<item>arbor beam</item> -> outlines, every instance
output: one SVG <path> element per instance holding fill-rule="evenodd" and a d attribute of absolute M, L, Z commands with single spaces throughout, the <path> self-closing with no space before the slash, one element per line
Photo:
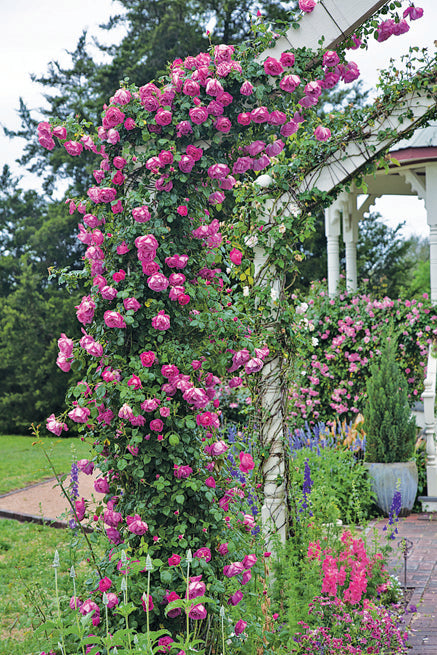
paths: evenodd
<path fill-rule="evenodd" d="M 266 50 L 258 57 L 258 61 L 263 61 L 268 57 L 273 57 L 279 59 L 282 52 L 298 48 L 306 48 L 317 50 L 320 46 L 319 42 L 322 34 L 324 37 L 323 48 L 334 49 L 337 45 L 350 37 L 358 27 L 384 5 L 388 4 L 388 0 L 341 0 L 321 0 L 316 6 L 313 12 L 303 17 L 301 25 L 298 29 L 290 28 L 285 35 L 278 39 L 274 47 Z"/>
<path fill-rule="evenodd" d="M 413 129 L 430 119 L 437 106 L 437 97 L 430 95 L 421 95 L 417 93 L 408 95 L 403 99 L 399 99 L 398 103 L 391 113 L 381 118 L 377 118 L 366 134 L 362 143 L 351 141 L 328 157 L 326 161 L 320 164 L 304 177 L 303 181 L 298 185 L 297 192 L 303 193 L 316 189 L 327 194 L 340 185 L 350 181 L 365 165 L 402 138 Z M 389 137 L 379 138 L 379 134 L 387 130 L 393 133 Z"/>

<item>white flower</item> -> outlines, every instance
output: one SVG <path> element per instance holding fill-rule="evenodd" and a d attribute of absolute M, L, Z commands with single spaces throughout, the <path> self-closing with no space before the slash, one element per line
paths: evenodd
<path fill-rule="evenodd" d="M 278 230 L 281 234 L 284 234 L 286 230 L 286 228 L 284 224 L 282 223 L 283 224 L 279 225 Z"/>
<path fill-rule="evenodd" d="M 258 242 L 258 237 L 255 235 L 250 235 L 252 236 L 245 237 L 245 243 L 247 246 L 252 248 L 256 246 Z"/>
<path fill-rule="evenodd" d="M 277 301 L 279 297 L 279 293 L 277 289 L 273 288 L 271 290 L 271 297 L 272 301 Z"/>
<path fill-rule="evenodd" d="M 296 306 L 296 313 L 300 315 L 304 314 L 307 310 L 308 309 L 308 305 L 306 302 L 302 302 L 297 308 Z"/>
<path fill-rule="evenodd" d="M 243 289 L 243 296 L 248 297 L 249 295 L 249 288 L 248 286 L 244 286 Z"/>
<path fill-rule="evenodd" d="M 317 346 L 319 342 L 319 339 L 315 337 L 312 337 L 312 346 Z"/>

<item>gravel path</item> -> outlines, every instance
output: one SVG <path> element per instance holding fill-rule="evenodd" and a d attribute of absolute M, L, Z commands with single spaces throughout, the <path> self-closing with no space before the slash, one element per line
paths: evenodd
<path fill-rule="evenodd" d="M 25 517 L 20 520 L 29 520 L 33 517 L 48 519 L 54 521 L 70 510 L 68 502 L 54 478 L 21 490 L 14 491 L 0 497 L 0 517 L 7 518 L 19 518 L 20 515 Z M 102 498 L 102 494 L 95 492 L 94 485 L 95 476 L 88 476 L 79 471 L 79 496 L 91 501 L 90 506 L 94 504 L 94 500 L 98 502 Z M 68 477 L 63 486 L 67 492 L 70 481 Z M 63 519 L 68 521 L 68 515 Z"/>

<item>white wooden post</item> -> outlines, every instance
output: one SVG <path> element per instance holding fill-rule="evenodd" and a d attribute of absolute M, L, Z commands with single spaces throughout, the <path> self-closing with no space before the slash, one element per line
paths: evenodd
<path fill-rule="evenodd" d="M 358 222 L 356 214 L 356 206 L 353 208 L 353 203 L 356 198 L 350 194 L 344 192 L 342 205 L 343 209 L 342 213 L 343 227 L 343 238 L 345 245 L 346 273 L 346 287 L 348 292 L 356 291 L 357 287 L 357 265 L 356 254 L 358 235 Z"/>
<path fill-rule="evenodd" d="M 427 496 L 421 498 L 422 506 L 423 511 L 437 512 L 437 453 L 435 435 L 435 412 L 434 412 L 436 393 L 436 384 L 437 362 L 430 349 L 428 358 L 427 371 L 422 397 L 424 408 L 426 446 L 427 463 L 426 467 L 427 473 Z"/>
<path fill-rule="evenodd" d="M 260 426 L 260 440 L 265 453 L 263 468 L 263 485 L 264 501 L 261 512 L 263 527 L 266 535 L 267 547 L 271 547 L 270 534 L 275 533 L 284 544 L 287 537 L 288 527 L 287 488 L 288 466 L 284 448 L 286 433 L 285 411 L 286 387 L 282 355 L 275 355 L 264 364 L 261 375 L 260 404 L 261 415 Z M 258 287 L 271 289 L 271 322 L 277 320 L 281 310 L 281 299 L 285 285 L 285 274 L 281 275 L 272 267 L 267 266 L 268 258 L 263 248 L 256 247 L 254 254 L 255 282 Z M 285 194 L 278 200 L 269 199 L 264 204 L 264 215 L 266 224 L 273 223 L 275 215 L 285 216 L 297 208 L 290 194 Z M 273 179 L 268 175 L 260 175 L 255 182 L 258 186 L 265 189 L 272 185 Z"/>
<path fill-rule="evenodd" d="M 340 260 L 339 247 L 340 221 L 341 213 L 337 202 L 334 202 L 331 206 L 325 209 L 325 233 L 327 240 L 327 260 L 328 292 L 331 297 L 335 296 L 340 278 Z"/>

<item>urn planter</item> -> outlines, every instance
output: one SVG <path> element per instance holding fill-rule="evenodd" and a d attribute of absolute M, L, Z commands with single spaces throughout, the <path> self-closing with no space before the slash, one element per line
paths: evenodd
<path fill-rule="evenodd" d="M 372 481 L 373 487 L 376 497 L 375 503 L 381 509 L 385 516 L 389 515 L 394 493 L 399 490 L 401 497 L 401 508 L 399 516 L 408 516 L 413 508 L 417 492 L 418 482 L 418 473 L 415 461 L 392 463 L 366 463 Z"/>

